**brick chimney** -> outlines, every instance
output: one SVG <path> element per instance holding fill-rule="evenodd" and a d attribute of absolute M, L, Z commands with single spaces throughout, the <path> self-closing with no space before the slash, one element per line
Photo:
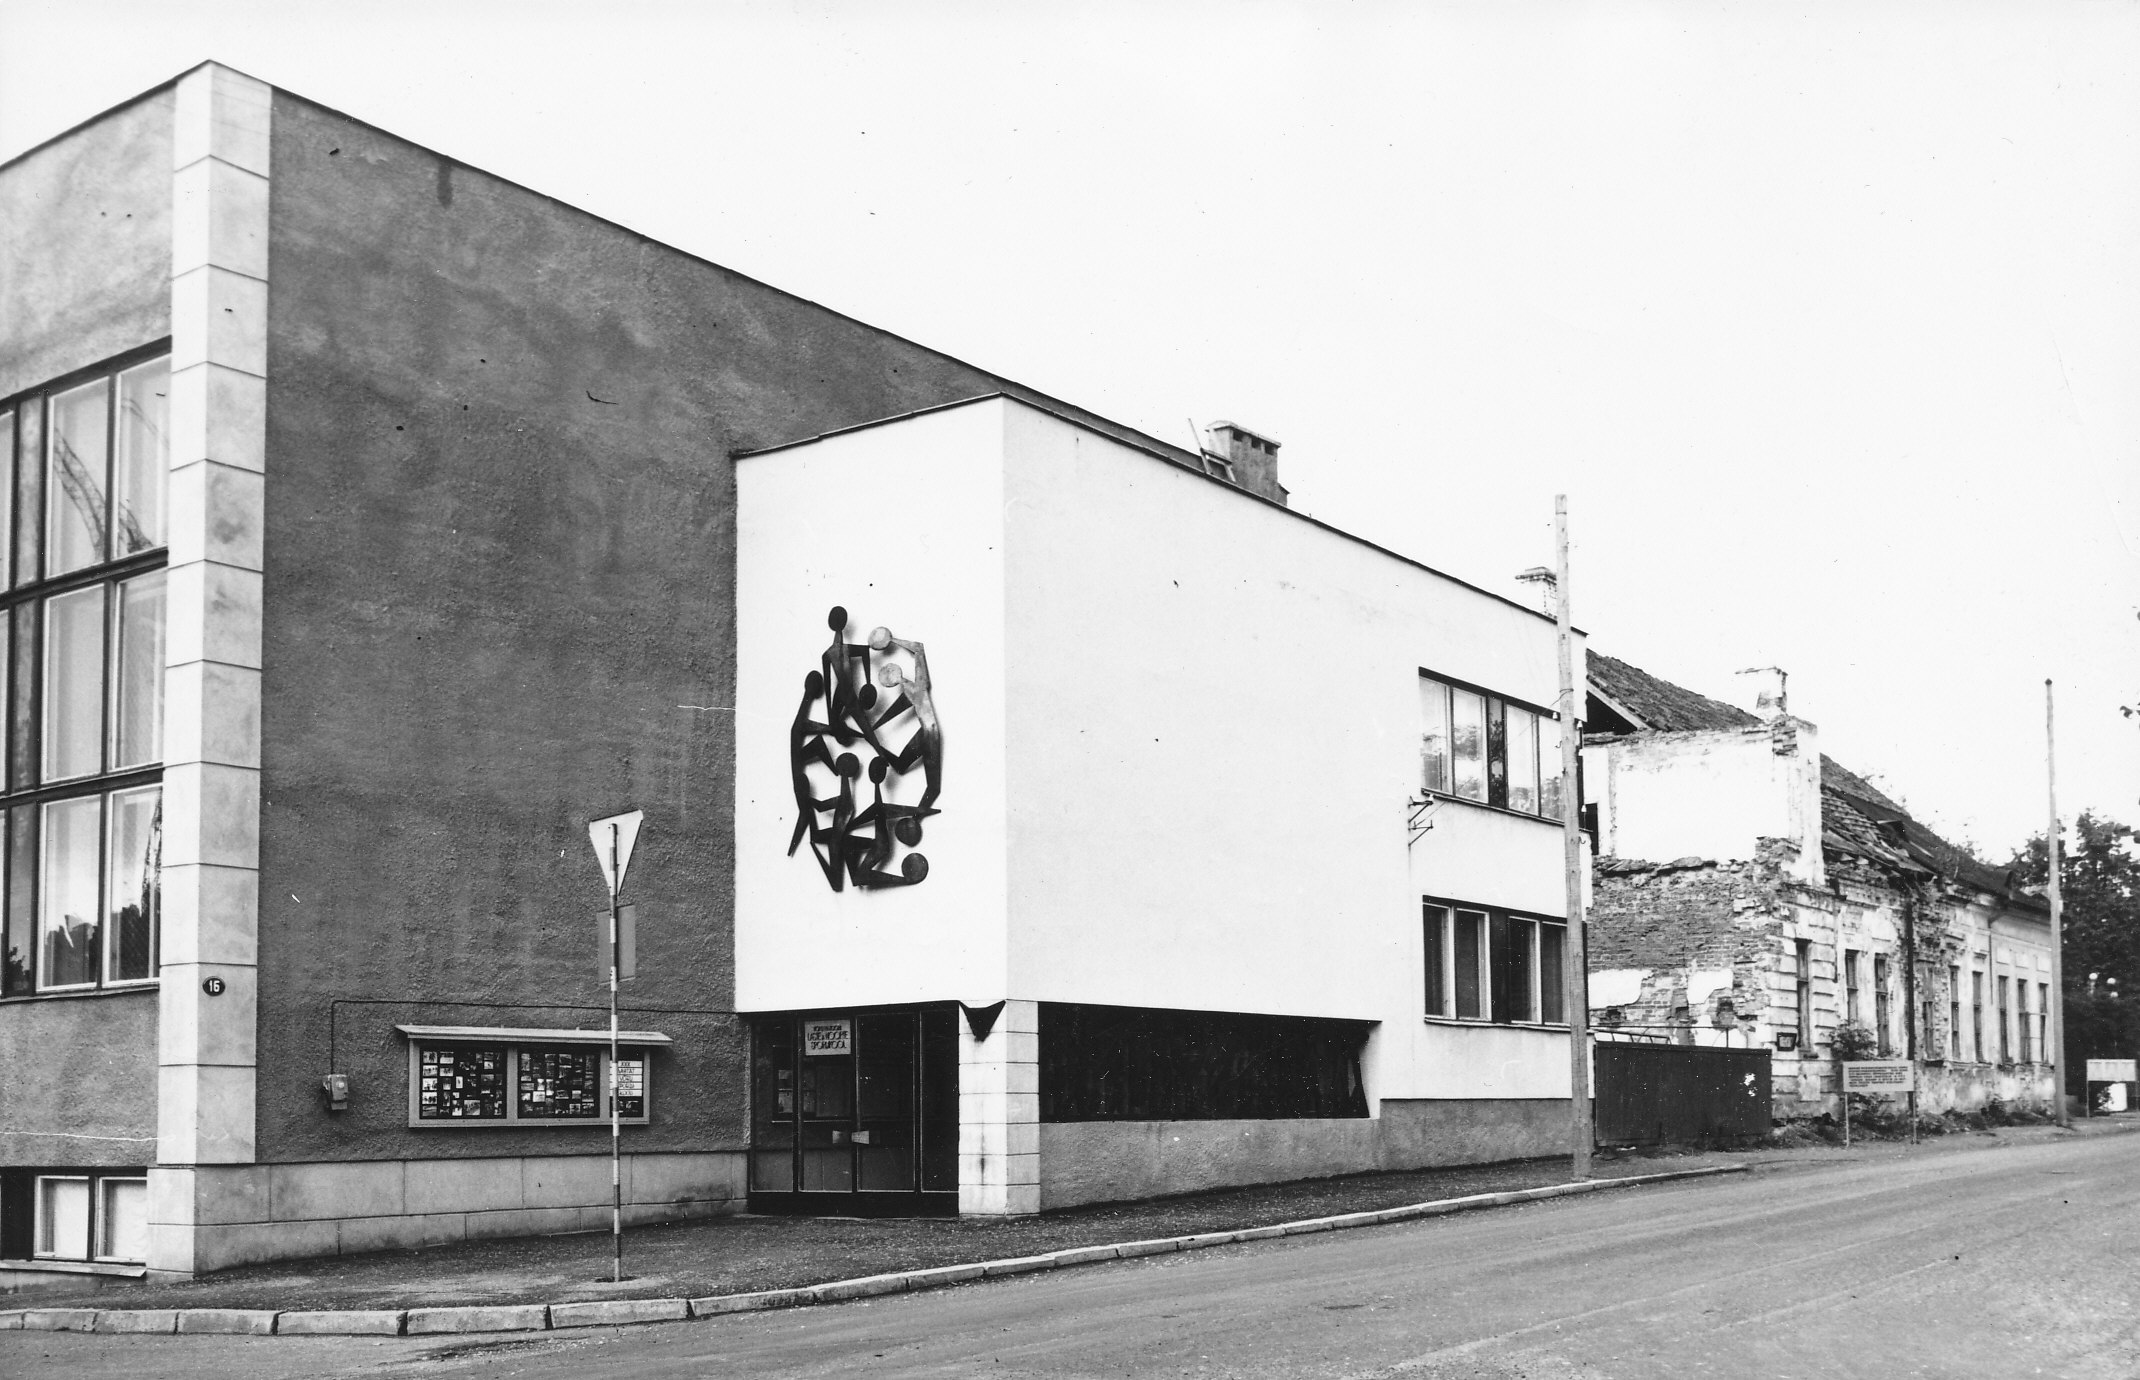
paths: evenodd
<path fill-rule="evenodd" d="M 1288 502 L 1288 492 L 1277 480 L 1277 453 L 1281 444 L 1233 422 L 1221 420 L 1213 422 L 1205 431 L 1204 458 L 1207 470 L 1228 479 L 1239 487 L 1282 504 Z"/>

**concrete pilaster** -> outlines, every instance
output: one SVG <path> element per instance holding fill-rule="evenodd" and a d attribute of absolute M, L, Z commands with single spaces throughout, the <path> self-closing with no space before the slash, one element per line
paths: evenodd
<path fill-rule="evenodd" d="M 151 1185 L 152 1268 L 190 1271 L 197 1182 L 192 1166 L 251 1164 L 255 1157 L 256 984 L 260 799 L 260 664 L 264 505 L 270 87 L 209 64 L 181 77 L 175 98 L 169 509 L 171 524 L 167 600 L 162 955 L 159 1025 L 158 1166 Z M 204 987 L 218 977 L 223 990 L 211 996 Z"/>
<path fill-rule="evenodd" d="M 998 1215 L 1037 1213 L 1040 1206 L 1039 1158 L 1038 1002 L 1009 1000 L 986 1040 L 976 1040 L 965 1022 L 960 1026 L 960 1110 L 959 1189 L 961 1214 Z"/>

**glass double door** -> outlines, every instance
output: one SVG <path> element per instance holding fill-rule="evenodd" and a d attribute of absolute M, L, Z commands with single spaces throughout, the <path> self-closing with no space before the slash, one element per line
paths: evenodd
<path fill-rule="evenodd" d="M 854 1011 L 752 1019 L 751 1203 L 754 1211 L 867 1215 L 957 1211 L 957 1011 L 949 1007 L 886 1011 Z"/>

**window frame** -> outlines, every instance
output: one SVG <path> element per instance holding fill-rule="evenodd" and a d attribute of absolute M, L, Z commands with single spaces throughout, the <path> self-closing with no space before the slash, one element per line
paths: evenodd
<path fill-rule="evenodd" d="M 1417 670 L 1421 728 L 1421 760 L 1415 783 L 1424 798 L 1453 801 L 1559 826 L 1562 815 L 1551 811 L 1549 794 L 1565 799 L 1568 785 L 1557 776 L 1561 764 L 1558 743 L 1548 754 L 1546 724 L 1560 724 L 1560 714 L 1543 706 L 1423 667 Z M 1480 703 L 1479 795 L 1466 794 L 1458 788 L 1457 695 L 1476 696 Z M 1438 687 L 1443 783 L 1431 781 L 1428 728 L 1435 726 L 1428 699 Z M 1527 734 L 1532 778 L 1526 783 L 1511 782 L 1511 732 Z M 1535 808 L 1525 809 L 1509 804 L 1517 784 L 1526 785 Z M 1558 789 L 1549 793 L 1548 782 L 1557 784 Z"/>
<path fill-rule="evenodd" d="M 1813 940 L 1796 937 L 1794 944 L 1797 969 L 1795 980 L 1795 989 L 1797 1004 L 1797 1044 L 1802 1057 L 1810 1056 L 1813 1049 L 1814 1031 L 1812 951 Z"/>
<path fill-rule="evenodd" d="M 1873 955 L 1875 1025 L 1876 1029 L 1878 1058 L 1892 1057 L 1894 1046 L 1893 1034 L 1892 963 L 1888 955 L 1876 951 Z"/>
<path fill-rule="evenodd" d="M 19 938 L 24 964 L 19 973 L 0 969 L 0 1002 L 72 998 L 152 988 L 160 982 L 161 877 L 153 888 L 145 976 L 114 977 L 119 968 L 112 904 L 115 801 L 131 791 L 163 785 L 164 680 L 161 654 L 142 663 L 139 684 L 152 687 L 155 758 L 120 767 L 125 596 L 169 568 L 169 391 L 166 382 L 160 464 L 138 451 L 128 432 L 127 390 L 142 372 L 170 364 L 168 338 L 41 384 L 0 402 L 0 554 L 0 705 L 0 873 L 0 960 Z M 46 954 L 45 876 L 48 847 L 45 814 L 53 804 L 91 797 L 99 801 L 93 976 L 83 982 L 45 983 Z M 49 574 L 57 485 L 53 481 L 57 400 L 96 385 L 103 387 L 102 546 L 94 560 L 70 570 Z M 64 777 L 48 776 L 50 682 L 56 674 L 47 634 L 54 601 L 98 589 L 96 767 Z M 163 486 L 153 506 L 160 544 L 123 552 L 121 467 Z M 169 636 L 168 582 L 164 582 L 157 637 Z M 33 816 L 18 829 L 12 818 L 20 812 Z"/>
<path fill-rule="evenodd" d="M 1557 929 L 1566 956 L 1566 919 L 1531 911 L 1425 895 L 1421 899 L 1422 966 L 1421 1008 L 1423 1021 L 1470 1026 L 1503 1026 L 1552 1030 L 1569 1028 L 1563 994 L 1561 1020 L 1546 1019 L 1548 974 L 1543 961 L 1547 931 Z M 1523 970 L 1528 986 L 1528 1016 L 1502 1018 L 1496 1012 L 1496 943 L 1519 932 L 1523 933 Z M 1457 926 L 1469 922 L 1479 938 L 1474 965 L 1478 1014 L 1463 1015 L 1458 963 L 1462 948 Z M 1438 994 L 1427 989 L 1438 975 L 1441 989 Z"/>
<path fill-rule="evenodd" d="M 108 1185 L 116 1183 L 140 1183 L 144 1197 L 142 1207 L 146 1215 L 147 1168 L 45 1167 L 21 1171 L 28 1182 L 27 1200 L 30 1216 L 27 1234 L 29 1250 L 21 1259 L 25 1263 L 81 1264 L 135 1266 L 145 1265 L 146 1242 L 142 1256 L 121 1255 L 108 1250 L 110 1226 L 107 1204 Z M 65 1181 L 85 1184 L 86 1208 L 82 1254 L 71 1254 L 42 1249 L 48 1224 L 44 1184 Z"/>

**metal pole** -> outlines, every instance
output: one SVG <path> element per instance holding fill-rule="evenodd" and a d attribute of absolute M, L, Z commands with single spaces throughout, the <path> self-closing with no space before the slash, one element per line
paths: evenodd
<path fill-rule="evenodd" d="M 608 1086 L 612 1140 L 613 1239 L 613 1283 L 620 1283 L 624 1280 L 621 1220 L 621 1130 L 620 1105 L 615 1086 L 618 1055 L 618 997 L 621 956 L 619 910 L 618 863 L 620 826 L 612 822 L 610 850 L 610 893 L 609 1069 Z"/>
<path fill-rule="evenodd" d="M 2061 863 L 2055 775 L 2055 729 L 2052 681 L 2046 678 L 2046 753 L 2048 801 L 2047 856 L 2047 895 L 2049 903 L 2052 952 L 2052 1007 L 2050 1019 L 2054 1074 L 2054 1106 L 2057 1125 L 2071 1126 L 2066 1101 L 2067 1058 L 2063 1012 L 2064 1003 L 2062 924 Z M 2084 1099 L 2088 1094 L 2084 1083 Z"/>
<path fill-rule="evenodd" d="M 1570 1038 L 1572 1176 L 1577 1180 L 1588 1179 L 1591 1169 L 1592 1134 L 1589 1088 L 1590 1054 L 1587 1020 L 1587 948 L 1582 905 L 1582 850 L 1580 781 L 1580 721 L 1585 707 L 1578 695 L 1570 591 L 1570 556 L 1566 494 L 1555 499 L 1557 560 L 1556 605 L 1560 694 L 1566 938 L 1564 942 L 1564 1003 Z"/>

